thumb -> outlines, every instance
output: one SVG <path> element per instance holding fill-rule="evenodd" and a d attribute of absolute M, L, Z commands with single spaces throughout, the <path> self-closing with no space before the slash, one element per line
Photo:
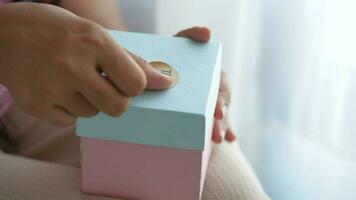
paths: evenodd
<path fill-rule="evenodd" d="M 147 84 L 146 89 L 157 90 L 162 90 L 167 89 L 174 85 L 175 81 L 176 83 L 176 78 L 161 73 L 150 65 L 147 61 L 140 57 L 134 54 L 127 50 L 126 50 L 142 69 L 144 72 L 146 76 L 147 80 Z"/>

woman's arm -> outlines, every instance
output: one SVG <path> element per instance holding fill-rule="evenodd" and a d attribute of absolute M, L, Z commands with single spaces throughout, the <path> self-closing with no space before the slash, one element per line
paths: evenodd
<path fill-rule="evenodd" d="M 172 79 L 147 66 L 147 64 L 128 55 L 101 26 L 79 17 L 61 8 L 42 4 L 28 3 L 14 3 L 0 7 L 0 82 L 8 88 L 15 102 L 23 109 L 35 117 L 55 124 L 64 126 L 74 123 L 76 118 L 80 116 L 94 116 L 98 111 L 102 111 L 110 115 L 117 116 L 123 113 L 129 104 L 130 97 L 140 94 L 146 87 L 152 89 L 166 89 L 173 83 Z M 112 81 L 105 81 L 98 71 L 99 67 Z"/>
<path fill-rule="evenodd" d="M 61 6 L 66 9 L 82 17 L 93 21 L 100 24 L 106 28 L 113 29 L 124 30 L 125 28 L 123 21 L 122 23 L 122 18 L 120 14 L 118 4 L 116 0 L 106 0 L 102 1 L 94 0 L 61 0 Z"/>

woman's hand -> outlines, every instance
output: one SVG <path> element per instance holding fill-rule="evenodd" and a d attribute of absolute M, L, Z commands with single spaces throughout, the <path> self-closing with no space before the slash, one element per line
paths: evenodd
<path fill-rule="evenodd" d="M 0 7 L 0 82 L 8 88 L 14 100 L 23 110 L 36 117 L 56 125 L 65 126 L 74 123 L 77 117 L 90 117 L 101 111 L 112 116 L 118 116 L 126 110 L 130 102 L 130 97 L 138 95 L 146 88 L 153 89 L 166 89 L 173 83 L 172 79 L 161 74 L 141 59 L 131 56 L 111 38 L 103 28 L 95 23 L 75 15 L 70 12 L 58 7 L 43 4 L 25 3 L 14 3 Z"/>
<path fill-rule="evenodd" d="M 223 137 L 230 142 L 235 141 L 236 137 L 230 126 L 228 122 L 228 107 L 230 104 L 230 91 L 226 76 L 224 72 L 222 72 L 221 77 L 219 93 L 214 116 L 215 118 L 212 139 L 215 143 L 221 143 Z M 210 39 L 210 34 L 211 34 L 209 29 L 204 27 L 192 27 L 194 28 L 187 29 L 180 32 L 175 36 L 184 37 L 196 40 L 202 42 L 208 42 Z"/>

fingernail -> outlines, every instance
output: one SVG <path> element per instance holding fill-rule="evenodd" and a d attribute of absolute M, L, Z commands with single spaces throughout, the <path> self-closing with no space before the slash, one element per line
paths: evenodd
<path fill-rule="evenodd" d="M 216 119 L 220 120 L 224 117 L 223 116 L 222 110 L 221 110 L 217 108 L 216 109 L 214 115 Z"/>
<path fill-rule="evenodd" d="M 230 142 L 232 142 L 236 140 L 236 136 L 233 134 L 226 134 L 225 137 L 226 140 Z"/>
<path fill-rule="evenodd" d="M 222 137 L 220 136 L 213 138 L 213 141 L 216 143 L 221 143 L 222 141 Z"/>
<path fill-rule="evenodd" d="M 179 82 L 180 78 L 178 71 L 168 64 L 160 61 L 155 61 L 148 63 L 161 74 L 165 76 L 173 79 L 174 80 L 171 86 L 172 87 L 176 85 Z"/>
<path fill-rule="evenodd" d="M 176 78 L 178 77 L 178 73 L 173 67 L 166 63 L 158 61 L 155 61 L 148 63 L 161 74 L 172 78 Z"/>
<path fill-rule="evenodd" d="M 218 132 L 213 132 L 212 137 L 213 142 L 216 143 L 220 143 L 222 139 L 220 133 L 216 134 Z"/>

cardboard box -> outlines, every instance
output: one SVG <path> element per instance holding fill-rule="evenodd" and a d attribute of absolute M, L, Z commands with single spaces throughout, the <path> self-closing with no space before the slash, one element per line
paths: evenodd
<path fill-rule="evenodd" d="M 214 113 L 219 87 L 221 65 L 221 46 L 219 42 L 200 43 L 188 39 L 145 34 L 110 31 L 110 33 L 121 46 L 142 57 L 148 61 L 163 61 L 174 67 L 180 73 L 180 80 L 176 86 L 168 90 L 162 91 L 146 91 L 141 95 L 134 98 L 127 112 L 119 118 L 110 117 L 102 113 L 92 118 L 80 118 L 77 123 L 77 133 L 81 138 L 82 188 L 83 192 L 94 194 L 145 200 L 196 200 L 200 199 L 211 149 L 211 136 L 214 118 Z"/>

